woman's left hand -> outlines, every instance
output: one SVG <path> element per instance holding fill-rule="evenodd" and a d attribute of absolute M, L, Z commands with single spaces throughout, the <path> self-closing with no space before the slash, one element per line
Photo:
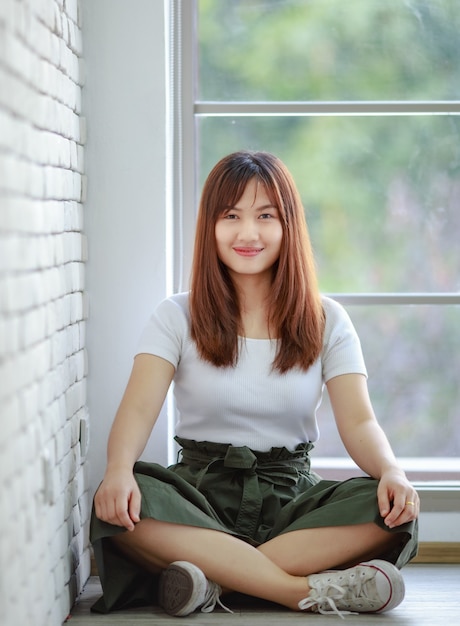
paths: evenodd
<path fill-rule="evenodd" d="M 380 513 L 386 525 L 390 528 L 396 527 L 413 520 L 418 517 L 420 509 L 420 502 L 418 494 L 410 483 L 402 470 L 392 469 L 385 472 L 381 477 L 378 488 L 377 494 Z"/>

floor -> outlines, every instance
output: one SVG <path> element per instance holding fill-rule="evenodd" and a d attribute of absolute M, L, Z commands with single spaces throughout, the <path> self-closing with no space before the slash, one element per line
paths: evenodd
<path fill-rule="evenodd" d="M 337 625 L 343 621 L 337 616 L 325 616 L 287 611 L 279 606 L 239 597 L 239 602 L 235 597 L 233 604 L 228 597 L 228 604 L 234 611 L 233 615 L 218 610 L 209 614 L 196 613 L 184 618 L 174 618 L 165 614 L 157 607 L 149 607 L 127 611 L 115 612 L 108 615 L 91 614 L 90 607 L 100 594 L 99 578 L 91 577 L 83 593 L 73 610 L 66 626 L 103 626 L 107 625 L 140 626 L 185 626 L 189 624 L 193 626 L 279 626 L 299 624 L 308 622 L 308 626 L 323 626 L 334 621 Z M 435 626 L 442 624 L 449 626 L 460 623 L 460 565 L 435 565 L 413 564 L 403 569 L 406 586 L 406 598 L 400 606 L 388 613 L 377 615 L 346 616 L 345 623 L 362 626 Z"/>

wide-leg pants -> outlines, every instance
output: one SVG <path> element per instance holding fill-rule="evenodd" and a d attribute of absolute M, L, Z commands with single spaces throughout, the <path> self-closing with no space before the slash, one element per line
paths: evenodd
<path fill-rule="evenodd" d="M 216 530 L 234 535 L 251 544 L 257 546 L 281 534 L 301 529 L 353 525 L 373 522 L 390 533 L 399 535 L 400 541 L 394 549 L 378 556 L 400 568 L 417 554 L 417 522 L 408 523 L 393 529 L 386 527 L 380 515 L 377 500 L 377 480 L 365 477 L 340 481 L 322 480 L 310 467 L 309 451 L 314 447 L 309 443 L 299 445 L 294 452 L 283 448 L 273 448 L 268 452 L 259 452 L 242 447 L 176 438 L 181 447 L 180 462 L 167 468 L 154 463 L 139 462 L 134 465 L 134 474 L 142 495 L 141 519 L 150 518 L 167 522 Z M 103 595 L 93 607 L 94 611 L 103 612 L 130 607 L 156 604 L 157 577 L 146 571 L 118 551 L 110 538 L 125 529 L 100 521 L 93 512 L 90 533 L 103 591 Z"/>

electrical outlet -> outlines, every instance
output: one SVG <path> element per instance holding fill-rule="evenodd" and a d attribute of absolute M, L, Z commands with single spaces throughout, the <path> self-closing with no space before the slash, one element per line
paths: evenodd
<path fill-rule="evenodd" d="M 45 449 L 42 453 L 43 481 L 43 494 L 45 503 L 50 505 L 54 503 L 55 499 L 54 476 L 54 469 L 51 457 L 48 449 Z"/>
<path fill-rule="evenodd" d="M 87 454 L 89 446 L 89 422 L 87 417 L 85 417 L 80 419 L 80 435 L 79 439 L 80 443 L 80 448 L 81 456 L 84 458 Z"/>

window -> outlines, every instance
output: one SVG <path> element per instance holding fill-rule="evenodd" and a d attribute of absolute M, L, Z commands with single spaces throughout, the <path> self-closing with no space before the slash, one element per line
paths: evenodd
<path fill-rule="evenodd" d="M 183 276 L 187 277 L 192 251 L 192 234 L 199 190 L 209 170 L 221 156 L 240 148 L 268 150 L 278 155 L 292 171 L 301 193 L 316 255 L 321 289 L 344 303 L 361 337 L 369 373 L 369 386 L 375 410 L 396 451 L 416 479 L 460 479 L 460 385 L 460 259 L 458 251 L 460 228 L 460 17 L 457 0 L 246 0 L 195 0 L 176 3 L 176 31 L 182 50 L 176 63 L 177 115 L 181 122 L 176 144 L 176 160 L 181 187 L 176 190 L 183 220 L 179 245 Z M 319 414 L 321 436 L 316 453 L 332 461 L 345 455 L 335 431 L 326 397 Z"/>

